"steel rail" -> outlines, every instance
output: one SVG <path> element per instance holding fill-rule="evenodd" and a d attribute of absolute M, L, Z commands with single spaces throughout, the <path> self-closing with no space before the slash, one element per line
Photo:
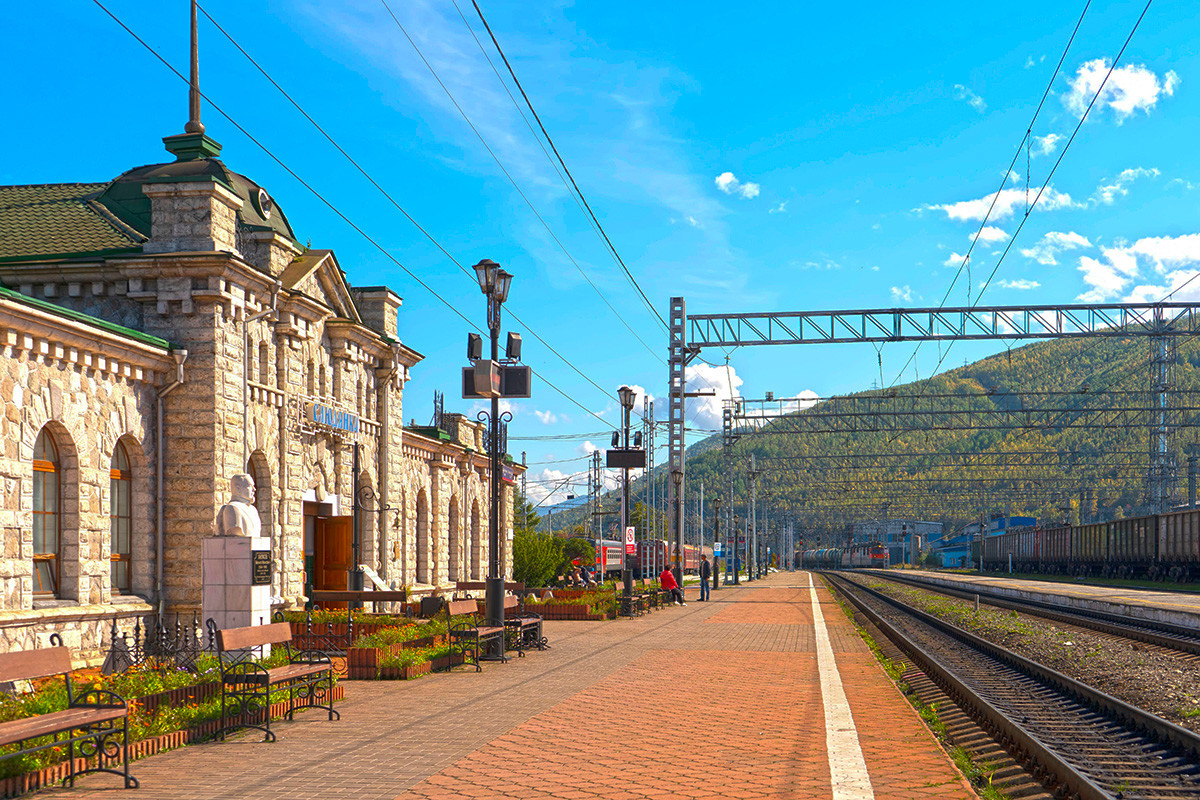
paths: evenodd
<path fill-rule="evenodd" d="M 971 601 L 977 594 L 987 604 L 1098 631 L 1103 633 L 1134 640 L 1185 653 L 1200 655 L 1200 630 L 1113 613 L 1083 609 L 1066 610 L 1063 606 L 1036 600 L 1015 600 L 984 588 L 973 591 L 948 587 L 913 576 L 872 571 L 868 574 L 884 579 L 917 587 L 936 593 Z"/>
<path fill-rule="evenodd" d="M 1076 794 L 1082 800 L 1113 800 L 1125 796 L 1117 791 L 1109 792 L 1025 727 L 1026 719 L 1015 721 L 970 687 L 965 680 L 865 603 L 860 595 L 868 596 L 888 605 L 1008 668 L 1032 678 L 1053 692 L 1083 706 L 1128 729 L 1131 736 L 1152 739 L 1191 760 L 1191 765 L 1200 762 L 1200 736 L 1123 701 L 886 595 L 829 572 L 819 572 L 845 596 L 960 704 L 969 709 L 985 727 L 995 731 L 1018 757 L 1024 754 L 1057 784 Z M 1178 770 L 1174 770 L 1175 786 L 1163 787 L 1172 793 L 1150 795 L 1157 797 L 1194 797 L 1200 789 L 1200 778 L 1193 767 L 1190 775 L 1193 785 L 1189 787 L 1183 783 Z M 1089 762 L 1095 755 L 1078 753 L 1074 755 L 1082 762 Z M 1159 758 L 1161 764 L 1171 759 Z"/>

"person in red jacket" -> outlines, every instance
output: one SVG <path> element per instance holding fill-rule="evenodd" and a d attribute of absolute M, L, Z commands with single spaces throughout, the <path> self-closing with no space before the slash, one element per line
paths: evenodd
<path fill-rule="evenodd" d="M 667 566 L 660 575 L 660 584 L 663 589 L 670 591 L 672 600 L 682 606 L 686 606 L 682 590 L 677 583 L 671 569 Z"/>

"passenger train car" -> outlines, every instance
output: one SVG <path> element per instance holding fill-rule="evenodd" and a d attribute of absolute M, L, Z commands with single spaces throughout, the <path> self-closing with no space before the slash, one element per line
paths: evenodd
<path fill-rule="evenodd" d="M 670 549 L 666 540 L 659 539 L 647 541 L 638 541 L 631 565 L 635 572 L 635 578 L 656 578 L 669 563 Z M 593 541 L 597 556 L 596 569 L 607 577 L 620 578 L 623 565 L 623 544 L 616 540 L 601 539 Z M 701 549 L 693 545 L 684 545 L 683 566 L 683 574 L 698 574 L 701 557 Z"/>
<path fill-rule="evenodd" d="M 1072 575 L 1076 576 L 1139 577 L 1185 581 L 1200 578 L 1200 509 L 1184 509 L 1163 514 L 1082 525 L 1014 528 L 999 535 L 988 537 L 982 542 L 984 570 L 1003 571 L 1011 567 L 1016 572 Z M 980 542 L 972 544 L 974 563 L 978 564 Z"/>
<path fill-rule="evenodd" d="M 879 568 L 888 567 L 888 549 L 880 542 L 854 544 L 844 548 L 828 548 L 803 551 L 801 558 L 801 567 L 808 569 L 830 569 Z"/>

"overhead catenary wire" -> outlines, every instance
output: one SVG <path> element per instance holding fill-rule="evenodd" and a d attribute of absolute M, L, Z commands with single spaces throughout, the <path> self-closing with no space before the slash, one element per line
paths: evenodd
<path fill-rule="evenodd" d="M 375 188 L 428 240 L 465 274 L 475 280 L 470 271 L 449 252 L 433 235 L 405 210 L 393 196 L 363 167 L 297 102 L 270 74 L 264 67 L 260 65 L 206 9 L 198 3 L 197 7 L 204 15 L 229 41 L 263 76 L 269 82 L 298 110 L 321 135 L 363 175 L 371 184 Z M 509 315 L 520 324 L 541 344 L 587 382 L 611 398 L 613 397 L 608 390 L 598 384 L 575 366 L 574 362 L 561 354 L 535 330 L 534 330 L 509 307 Z M 545 376 L 539 375 L 545 381 Z M 582 406 L 572 399 L 575 404 Z M 585 408 L 590 413 L 595 413 Z M 229 117 L 222 112 L 223 116 Z M 255 141 L 261 147 L 263 146 Z"/>
<path fill-rule="evenodd" d="M 994 194 L 978 230 L 972 238 L 969 248 L 939 303 L 939 307 L 944 306 L 962 274 L 969 266 L 971 255 L 990 219 L 1000 196 L 1012 175 L 1012 171 L 1031 136 L 1034 125 L 1052 89 L 1087 12 L 1090 7 L 1091 0 L 1086 0 L 1083 8 L 1047 85 L 1023 136 L 1015 151 L 998 190 Z M 909 358 L 893 380 L 891 386 L 896 383 L 912 363 L 920 349 L 922 342 L 918 342 Z M 1030 208 L 1026 209 L 1026 219 Z"/>
<path fill-rule="evenodd" d="M 380 1 L 394 22 L 450 100 L 509 182 L 555 243 L 588 284 L 592 287 L 617 318 L 643 346 L 656 358 L 661 358 L 641 337 L 636 331 L 621 315 L 586 273 L 519 185 L 480 132 L 431 64 L 385 0 Z"/>
<path fill-rule="evenodd" d="M 270 149 L 202 91 L 198 91 L 200 96 L 218 113 L 341 219 L 406 274 L 471 327 L 478 331 L 483 332 L 479 325 L 468 318 L 451 303 L 409 269 L 360 226 L 289 166 Z M 153 47 L 135 32 L 99 0 L 92 1 L 183 82 L 190 83 L 189 79 L 173 66 Z M 613 424 L 585 406 L 542 374 L 531 368 L 532 372 L 567 400 L 588 414 L 595 417 L 606 425 Z"/>
<path fill-rule="evenodd" d="M 657 318 L 664 331 L 669 331 L 669 326 L 658 310 L 651 302 L 621 257 L 597 218 L 579 187 L 529 98 L 476 0 L 472 0 L 472 4 L 517 87 L 538 124 L 542 132 L 583 204 L 587 209 L 588 213 L 612 254 L 648 308 Z"/>

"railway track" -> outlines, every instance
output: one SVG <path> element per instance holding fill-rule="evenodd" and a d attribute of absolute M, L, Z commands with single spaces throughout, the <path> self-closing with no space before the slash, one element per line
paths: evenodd
<path fill-rule="evenodd" d="M 964 631 L 883 594 L 830 573 L 822 574 L 935 682 L 1018 759 L 1044 780 L 1049 790 L 1081 800 L 1175 800 L 1200 798 L 1200 736 Z"/>
<path fill-rule="evenodd" d="M 1062 606 L 1035 600 L 1015 600 L 986 590 L 968 591 L 951 588 L 906 575 L 882 574 L 871 571 L 870 576 L 919 588 L 935 593 L 971 601 L 977 594 L 981 601 L 990 605 L 1097 631 L 1109 635 L 1143 642 L 1172 651 L 1188 654 L 1194 660 L 1200 660 L 1200 632 L 1171 624 L 1154 622 L 1114 613 L 1076 609 L 1065 610 Z"/>

